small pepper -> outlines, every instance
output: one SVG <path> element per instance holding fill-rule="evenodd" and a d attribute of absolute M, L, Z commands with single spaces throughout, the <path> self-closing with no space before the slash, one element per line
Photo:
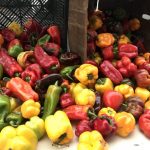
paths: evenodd
<path fill-rule="evenodd" d="M 21 105 L 21 112 L 23 117 L 29 119 L 34 116 L 38 116 L 40 112 L 40 107 L 41 107 L 39 102 L 35 102 L 34 100 L 30 99 L 26 101 Z"/>
<path fill-rule="evenodd" d="M 105 115 L 106 113 L 106 115 L 114 117 L 116 113 L 116 112 L 113 108 L 109 107 L 105 107 L 101 109 L 98 114 L 99 117 L 104 114 Z"/>
<path fill-rule="evenodd" d="M 132 131 L 133 133 L 133 131 L 135 127 L 135 122 L 136 124 L 134 116 L 130 113 L 124 112 L 120 112 L 115 115 L 115 119 L 117 126 L 118 127 L 116 132 L 119 136 L 123 137 L 127 137 Z"/>
<path fill-rule="evenodd" d="M 120 93 L 126 98 L 131 97 L 129 96 L 134 96 L 134 89 L 130 86 L 127 84 L 121 84 L 117 86 L 113 89 L 116 91 Z"/>
<path fill-rule="evenodd" d="M 14 77 L 16 78 L 11 78 L 11 80 L 7 82 L 6 87 L 12 91 L 16 97 L 23 101 L 29 100 L 30 99 L 34 99 L 32 100 L 38 101 L 39 97 L 37 93 L 33 90 L 29 83 L 25 82 L 25 81 L 18 77 Z"/>
<path fill-rule="evenodd" d="M 45 128 L 49 138 L 54 144 L 60 144 L 60 145 L 68 143 L 72 140 L 74 135 L 72 127 L 70 121 L 65 113 L 66 112 L 60 111 L 56 111 L 54 115 L 52 115 L 48 116 L 45 120 Z M 61 122 L 61 126 L 60 124 Z"/>
<path fill-rule="evenodd" d="M 141 26 L 139 19 L 135 18 L 134 18 L 130 20 L 129 21 L 129 26 L 131 31 L 134 31 L 139 30 L 139 29 Z"/>
<path fill-rule="evenodd" d="M 44 110 L 42 118 L 45 119 L 46 119 L 46 117 L 53 114 L 56 108 L 59 101 L 60 95 L 62 91 L 62 89 L 59 85 L 58 87 L 58 81 L 55 81 L 57 82 L 53 85 L 49 85 L 49 86 L 46 93 L 45 97 L 44 106 Z"/>
<path fill-rule="evenodd" d="M 2 46 L 4 42 L 4 39 L 1 33 L 0 36 L 0 48 Z"/>
<path fill-rule="evenodd" d="M 100 78 L 96 81 L 95 88 L 96 90 L 101 93 L 104 93 L 104 91 L 109 90 L 113 90 L 113 85 L 112 81 L 108 78 Z"/>
<path fill-rule="evenodd" d="M 124 44 L 130 43 L 130 39 L 125 35 L 124 34 L 120 36 L 118 42 L 119 45 Z"/>
<path fill-rule="evenodd" d="M 147 88 L 142 88 L 138 87 L 135 89 L 135 95 L 141 98 L 143 101 L 144 102 L 149 98 L 150 94 L 149 90 L 145 89 Z"/>
<path fill-rule="evenodd" d="M 38 39 L 37 43 L 40 47 L 41 46 L 49 42 L 50 38 L 50 35 L 46 34 L 44 36 L 39 39 Z"/>

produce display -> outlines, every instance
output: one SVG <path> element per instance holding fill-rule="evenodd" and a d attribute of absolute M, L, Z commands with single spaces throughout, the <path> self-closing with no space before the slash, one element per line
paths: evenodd
<path fill-rule="evenodd" d="M 150 93 L 149 89 L 150 85 L 150 53 L 146 51 L 139 31 L 141 24 L 137 18 L 130 18 L 122 7 L 114 10 L 106 10 L 102 12 L 93 12 L 89 14 L 89 20 L 87 38 L 87 60 L 83 61 L 77 53 L 71 52 L 65 52 L 61 47 L 60 31 L 58 25 L 52 25 L 43 27 L 35 20 L 30 18 L 22 26 L 15 22 L 10 23 L 6 28 L 0 30 L 0 150 L 36 150 L 38 141 L 46 134 L 50 140 L 50 144 L 59 145 L 67 144 L 72 142 L 74 136 L 78 136 L 78 141 L 77 150 L 108 150 L 109 146 L 108 139 L 115 134 L 122 137 L 128 137 L 134 130 L 137 123 L 139 130 L 148 138 L 150 138 Z"/>

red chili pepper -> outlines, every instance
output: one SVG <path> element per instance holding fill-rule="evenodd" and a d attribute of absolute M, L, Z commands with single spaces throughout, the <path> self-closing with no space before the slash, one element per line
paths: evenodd
<path fill-rule="evenodd" d="M 9 29 L 8 28 L 4 28 L 6 29 L 3 29 L 1 33 L 4 39 L 8 42 L 13 41 L 11 40 L 15 39 L 15 33 Z"/>
<path fill-rule="evenodd" d="M 22 79 L 26 81 L 26 82 L 30 82 L 28 83 L 32 86 L 34 86 L 37 80 L 41 79 L 42 73 L 41 66 L 40 68 L 39 64 L 35 64 L 37 63 L 33 64 L 32 64 L 26 67 L 26 68 L 22 73 L 21 75 Z"/>
<path fill-rule="evenodd" d="M 117 126 L 114 119 L 110 116 L 108 116 L 105 114 L 101 115 L 101 116 L 96 118 L 93 122 L 93 126 L 94 130 L 96 130 L 100 132 L 105 138 L 109 136 L 110 136 L 116 132 Z"/>
<path fill-rule="evenodd" d="M 11 77 L 16 75 L 17 76 L 19 75 L 17 74 L 22 72 L 22 68 L 21 67 L 14 58 L 8 55 L 6 50 L 1 48 L 0 51 L 0 64 L 2 64 L 5 72 L 7 73 L 5 74 L 7 74 Z"/>
<path fill-rule="evenodd" d="M 57 43 L 55 44 L 61 45 L 60 31 L 59 30 L 58 26 L 52 25 L 54 26 L 50 26 L 47 30 L 47 31 L 51 37 L 52 38 L 52 42 Z"/>
<path fill-rule="evenodd" d="M 81 120 L 77 125 L 75 129 L 75 134 L 78 138 L 80 135 L 80 134 L 86 131 L 92 131 L 91 124 L 92 123 L 88 120 Z"/>
<path fill-rule="evenodd" d="M 113 60 L 114 59 L 113 46 L 108 46 L 110 47 L 107 47 L 103 49 L 102 48 L 102 52 L 104 60 Z"/>
<path fill-rule="evenodd" d="M 122 58 L 124 56 L 126 56 L 130 58 L 136 58 L 134 57 L 138 56 L 138 50 L 137 46 L 136 46 L 132 44 L 123 44 L 118 46 L 120 47 L 118 48 L 119 50 L 119 57 Z"/>
<path fill-rule="evenodd" d="M 101 72 L 107 77 L 111 79 L 115 84 L 119 84 L 123 79 L 123 78 L 120 72 L 112 65 L 110 61 L 105 60 L 105 62 L 104 60 L 101 64 L 100 67 Z"/>
<path fill-rule="evenodd" d="M 54 73 L 58 71 L 60 67 L 60 64 L 58 58 L 54 56 L 50 56 L 41 48 L 43 47 L 37 46 L 34 48 L 34 55 L 38 64 L 48 73 Z"/>
<path fill-rule="evenodd" d="M 87 60 L 83 63 L 87 64 L 91 64 L 97 67 L 98 67 L 97 61 L 96 63 L 94 60 Z"/>

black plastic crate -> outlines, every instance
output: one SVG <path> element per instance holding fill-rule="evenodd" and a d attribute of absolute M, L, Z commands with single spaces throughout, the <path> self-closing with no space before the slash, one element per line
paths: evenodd
<path fill-rule="evenodd" d="M 21 25 L 29 18 L 33 18 L 39 22 L 44 26 L 47 25 L 51 25 L 55 24 L 59 26 L 61 32 L 62 48 L 65 49 L 66 49 L 67 45 L 67 37 L 68 17 L 68 12 L 69 0 L 0 0 L 0 28 L 6 27 L 7 26 L 13 21 L 20 23 Z"/>

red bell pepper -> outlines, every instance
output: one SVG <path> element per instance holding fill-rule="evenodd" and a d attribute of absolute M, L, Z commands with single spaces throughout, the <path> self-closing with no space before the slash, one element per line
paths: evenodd
<path fill-rule="evenodd" d="M 52 38 L 52 42 L 57 43 L 55 44 L 61 45 L 61 41 L 60 32 L 58 26 L 52 25 L 54 26 L 50 26 L 47 30 L 47 31 L 51 37 Z"/>
<path fill-rule="evenodd" d="M 139 122 L 138 122 L 140 130 L 149 138 L 150 138 L 150 110 L 147 109 L 144 113 L 144 114 L 141 115 L 139 119 Z"/>
<path fill-rule="evenodd" d="M 119 45 L 118 50 L 119 48 L 119 52 L 118 53 L 120 58 L 123 58 L 121 57 L 126 56 L 130 58 L 136 58 L 134 57 L 138 56 L 138 50 L 137 46 L 136 46 L 132 44 L 121 44 L 123 45 Z"/>
<path fill-rule="evenodd" d="M 104 60 L 113 60 L 114 59 L 113 46 L 112 45 L 108 47 L 102 49 L 102 52 Z"/>
<path fill-rule="evenodd" d="M 41 79 L 42 73 L 41 66 L 40 68 L 39 64 L 33 63 L 35 64 L 32 64 L 26 67 L 26 68 L 22 73 L 21 75 L 22 79 L 29 83 L 31 86 L 34 86 L 37 80 Z"/>
<path fill-rule="evenodd" d="M 1 33 L 4 39 L 8 42 L 13 41 L 11 40 L 15 39 L 15 33 L 14 32 L 7 28 L 6 28 L 2 30 Z"/>
<path fill-rule="evenodd" d="M 8 55 L 7 51 L 5 49 L 1 48 L 0 51 L 0 65 L 1 63 L 3 67 L 5 72 L 6 72 L 6 75 L 7 73 L 10 77 L 14 76 L 18 76 L 18 73 L 19 75 L 22 71 L 22 68 L 20 66 L 14 58 Z"/>
<path fill-rule="evenodd" d="M 32 99 L 36 101 L 38 101 L 39 97 L 37 93 L 33 90 L 29 83 L 25 82 L 25 81 L 18 77 L 14 77 L 16 78 L 11 78 L 11 80 L 7 82 L 6 87 L 7 88 L 12 92 L 13 92 L 14 95 L 21 100 L 24 101 L 31 99 Z"/>
<path fill-rule="evenodd" d="M 123 78 L 120 72 L 112 65 L 110 61 L 105 60 L 105 61 L 102 62 L 100 66 L 100 69 L 103 74 L 107 77 L 111 79 L 111 82 L 112 80 L 115 84 L 119 84 L 123 79 Z"/>
<path fill-rule="evenodd" d="M 60 64 L 58 58 L 54 56 L 50 56 L 45 52 L 41 46 L 36 46 L 34 49 L 34 55 L 38 64 L 48 73 L 51 74 L 49 73 L 53 73 L 58 72 L 58 71 L 60 68 Z"/>

